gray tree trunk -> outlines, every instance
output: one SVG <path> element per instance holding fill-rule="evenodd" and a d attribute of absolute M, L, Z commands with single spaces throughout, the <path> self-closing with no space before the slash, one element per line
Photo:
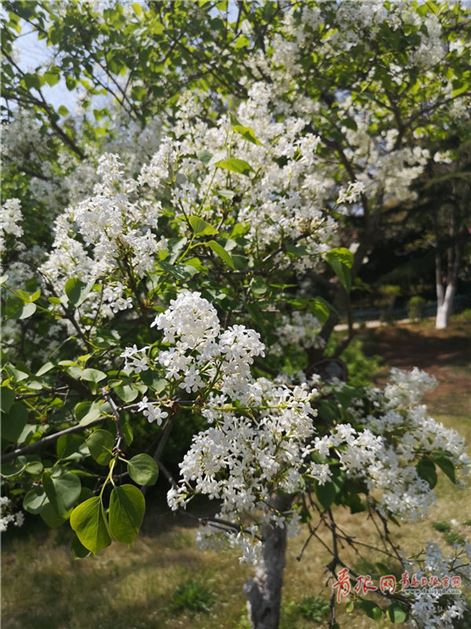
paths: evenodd
<path fill-rule="evenodd" d="M 280 527 L 269 524 L 263 527 L 262 534 L 262 560 L 256 569 L 255 576 L 249 579 L 244 587 L 244 591 L 246 595 L 250 621 L 253 629 L 275 629 L 279 627 L 281 603 L 281 595 L 286 557 L 287 537 L 286 527 Z M 293 498 L 285 496 L 277 496 L 273 502 L 273 506 L 281 511 L 287 510 L 291 504 Z"/>

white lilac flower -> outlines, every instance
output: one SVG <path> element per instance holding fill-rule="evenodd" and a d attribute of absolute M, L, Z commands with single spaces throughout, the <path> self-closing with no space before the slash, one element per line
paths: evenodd
<path fill-rule="evenodd" d="M 162 410 L 162 409 L 158 402 L 149 402 L 147 396 L 144 396 L 140 402 L 137 408 L 137 412 L 142 412 L 147 419 L 150 424 L 154 422 L 159 426 L 161 425 L 164 419 L 168 417 L 168 412 Z"/>

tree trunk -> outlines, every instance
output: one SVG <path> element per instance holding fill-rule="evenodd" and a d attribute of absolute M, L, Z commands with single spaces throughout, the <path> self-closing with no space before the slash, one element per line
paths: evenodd
<path fill-rule="evenodd" d="M 252 629 L 275 629 L 279 627 L 282 588 L 286 554 L 287 540 L 287 527 L 281 527 L 270 524 L 263 527 L 262 534 L 262 558 L 256 569 L 255 576 L 249 579 L 245 585 L 244 590 L 247 600 L 248 611 Z M 283 496 L 277 496 L 273 502 L 274 507 L 281 511 L 288 509 L 292 501 L 291 497 Z"/>
<path fill-rule="evenodd" d="M 444 329 L 448 327 L 449 318 L 452 313 L 458 278 L 461 256 L 461 240 L 458 225 L 458 221 L 455 207 L 453 207 L 449 218 L 449 242 L 446 252 L 446 274 L 442 265 L 442 256 L 437 246 L 436 259 L 436 290 L 437 300 L 436 329 Z"/>
<path fill-rule="evenodd" d="M 456 283 L 451 283 L 447 285 L 445 292 L 442 285 L 440 290 L 441 294 L 441 300 L 439 297 L 437 300 L 436 329 L 445 329 L 448 325 L 450 315 L 452 314 L 454 298 L 456 291 Z M 437 297 L 438 295 L 438 286 L 437 288 Z"/>

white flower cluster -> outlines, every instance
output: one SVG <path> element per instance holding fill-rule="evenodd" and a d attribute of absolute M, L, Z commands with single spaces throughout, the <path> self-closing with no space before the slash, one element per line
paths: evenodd
<path fill-rule="evenodd" d="M 169 350 L 161 351 L 157 359 L 164 370 L 166 378 L 189 393 L 200 390 L 205 386 L 217 387 L 226 395 L 244 399 L 247 395 L 247 383 L 250 379 L 250 368 L 255 357 L 264 355 L 264 348 L 258 333 L 241 325 L 235 325 L 220 333 L 220 325 L 216 309 L 197 292 L 182 290 L 176 299 L 172 300 L 167 311 L 157 316 L 153 324 L 164 332 L 163 340 L 173 345 Z"/>
<path fill-rule="evenodd" d="M 407 562 L 406 567 L 409 572 L 416 575 L 419 581 L 424 577 L 430 579 L 438 576 L 442 579 L 448 577 L 450 583 L 449 587 L 407 588 L 404 592 L 411 602 L 410 615 L 413 624 L 421 629 L 453 629 L 456 625 L 456 621 L 462 617 L 466 609 L 466 602 L 459 588 L 454 588 L 452 584 L 453 577 L 458 577 L 468 582 L 471 577 L 471 544 L 465 544 L 461 552 L 448 557 L 444 556 L 439 546 L 434 543 L 429 543 L 426 548 L 424 560 L 418 566 Z"/>
<path fill-rule="evenodd" d="M 317 176 L 317 149 L 320 139 L 313 133 L 306 130 L 307 119 L 290 116 L 275 122 L 269 104 L 272 93 L 266 83 L 258 82 L 250 87 L 248 96 L 235 113 L 240 124 L 234 126 L 226 115 L 220 117 L 216 126 L 209 124 L 199 117 L 199 107 L 197 94 L 189 94 L 182 99 L 173 131 L 175 137 L 164 138 L 158 151 L 147 166 L 142 169 L 139 183 L 161 194 L 167 189 L 173 207 L 178 208 L 187 215 L 194 213 L 196 208 L 203 217 L 216 223 L 220 220 L 221 208 L 226 208 L 226 219 L 248 224 L 250 242 L 249 256 L 256 246 L 259 252 L 274 246 L 287 239 L 301 240 L 307 248 L 305 256 L 296 262 L 299 267 L 309 267 L 316 263 L 315 254 L 326 249 L 336 225 L 323 209 L 327 190 L 333 183 Z M 233 158 L 242 160 L 245 176 L 218 165 Z M 287 264 L 286 256 L 281 251 L 275 261 L 279 264 Z M 188 233 L 186 222 L 181 221 L 182 236 Z"/>
<path fill-rule="evenodd" d="M 168 412 L 162 410 L 159 404 L 152 402 L 148 400 L 147 396 L 144 396 L 140 402 L 137 408 L 137 412 L 142 412 L 147 419 L 149 423 L 155 422 L 159 427 L 162 423 L 162 421 L 168 417 Z"/>
<path fill-rule="evenodd" d="M 13 198 L 5 201 L 1 207 L 0 218 L 0 250 L 3 252 L 7 235 L 11 235 L 19 239 L 23 234 L 21 206 L 19 199 Z"/>
<path fill-rule="evenodd" d="M 356 180 L 355 182 L 350 182 L 346 188 L 341 188 L 337 200 L 337 204 L 349 203 L 353 203 L 357 201 L 365 189 L 365 184 Z"/>
<path fill-rule="evenodd" d="M 126 290 L 125 282 L 131 284 L 153 268 L 154 260 L 159 251 L 167 247 L 166 239 L 154 234 L 161 211 L 159 203 L 150 204 L 136 199 L 136 181 L 126 178 L 121 162 L 116 155 L 106 154 L 99 159 L 98 174 L 99 182 L 95 185 L 94 194 L 58 217 L 55 226 L 55 238 L 52 252 L 41 268 L 42 272 L 54 285 L 59 292 L 69 277 L 77 277 L 87 284 L 100 280 L 106 281 L 106 287 L 100 292 L 90 291 L 82 309 L 93 315 L 99 307 L 102 316 L 111 316 L 117 312 L 132 307 L 132 301 Z"/>
<path fill-rule="evenodd" d="M 6 496 L 0 496 L 0 532 L 5 532 L 10 524 L 11 525 L 18 527 L 22 526 L 24 519 L 24 515 L 22 511 L 13 512 L 13 506 L 11 500 Z"/>
<path fill-rule="evenodd" d="M 330 89 L 330 101 L 304 95 L 298 87 L 309 75 L 305 68 L 309 55 L 328 63 L 345 56 L 352 47 L 359 47 L 359 59 L 363 50 L 366 59 L 372 48 L 382 48 L 384 29 L 392 29 L 391 38 L 401 37 L 410 30 L 415 36 L 408 38 L 406 54 L 400 61 L 393 55 L 387 60 L 383 57 L 383 70 L 399 91 L 420 68 L 416 89 L 434 93 L 432 109 L 437 117 L 433 124 L 443 125 L 440 113 L 469 119 L 469 97 L 453 98 L 452 82 L 437 84 L 437 64 L 447 59 L 447 55 L 469 53 L 469 42 L 451 42 L 448 53 L 446 20 L 454 21 L 446 9 L 436 14 L 430 11 L 423 13 L 408 2 L 392 2 L 386 7 L 383 0 L 338 0 L 333 11 L 330 3 L 303 3 L 286 7 L 281 28 L 270 40 L 271 54 L 254 54 L 251 67 L 255 77 L 269 77 L 270 83 L 266 88 L 272 111 L 279 117 L 294 114 L 311 122 L 315 128 L 318 124 L 321 137 L 324 119 L 334 119 L 333 126 L 340 128 L 343 137 L 338 146 L 343 148 L 342 162 L 349 161 L 348 178 L 354 173 L 358 184 L 363 186 L 368 201 L 381 207 L 394 207 L 417 198 L 411 186 L 423 172 L 431 157 L 421 141 L 412 146 L 400 130 L 401 122 L 395 117 L 398 97 L 364 99 L 362 95 L 366 84 L 378 90 L 378 94 L 384 91 L 383 79 L 379 79 L 376 65 L 364 74 L 352 75 L 352 83 L 347 90 L 334 85 Z M 332 154 L 328 152 L 326 161 L 319 157 L 316 170 L 324 180 L 339 176 L 328 164 Z M 338 203 L 354 202 L 356 195 L 348 195 L 348 188 L 340 191 Z M 431 128 L 425 126 L 413 129 L 414 137 L 428 136 Z M 421 105 L 426 113 L 430 104 L 427 95 Z"/>
<path fill-rule="evenodd" d="M 349 423 L 336 424 L 324 437 L 315 436 L 315 413 L 311 405 L 318 393 L 311 382 L 295 386 L 251 376 L 251 368 L 255 358 L 264 355 L 264 346 L 256 332 L 238 324 L 222 331 L 216 309 L 197 292 L 182 290 L 153 324 L 162 331 L 162 341 L 171 346 L 155 355 L 152 346 L 139 349 L 134 346 L 125 350 L 126 370 L 137 373 L 150 368 L 161 370 L 175 396 L 182 390 L 194 395 L 198 411 L 208 423 L 208 428 L 195 435 L 190 448 L 180 465 L 181 481 L 167 493 L 169 505 L 174 509 L 182 507 L 197 493 L 221 501 L 219 517 L 240 526 L 239 533 L 230 539 L 241 548 L 246 561 L 255 557 L 259 548 L 257 538 L 260 526 L 269 521 L 285 526 L 297 519 L 296 509 L 284 514 L 270 508 L 270 499 L 278 490 L 293 495 L 304 491 L 314 482 L 321 485 L 330 480 L 332 475 L 328 460 L 334 457 L 348 476 L 363 481 L 366 490 L 385 515 L 412 520 L 424 515 L 435 498 L 430 485 L 419 473 L 417 463 L 425 456 L 443 456 L 459 471 L 468 463 L 462 439 L 453 431 L 445 428 L 428 416 L 424 406 L 419 405 L 421 395 L 434 384 L 434 380 L 416 368 L 409 373 L 394 369 L 384 390 L 372 388 L 352 402 L 348 412 L 355 427 Z M 149 400 L 146 396 L 137 407 L 150 420 L 160 424 L 168 414 L 162 408 L 164 400 Z M 343 383 L 329 383 L 327 393 L 343 387 Z"/>
<path fill-rule="evenodd" d="M 350 411 L 356 424 L 363 425 L 364 429 L 355 429 L 349 424 L 337 425 L 331 434 L 315 440 L 315 449 L 325 457 L 333 447 L 347 474 L 364 480 L 371 495 L 377 499 L 380 507 L 385 515 L 391 514 L 402 519 L 413 520 L 424 516 L 436 497 L 428 482 L 419 475 L 416 464 L 424 457 L 444 456 L 459 470 L 467 471 L 470 461 L 466 454 L 464 440 L 459 434 L 429 417 L 426 406 L 418 404 L 423 393 L 434 385 L 434 379 L 416 368 L 409 372 L 393 369 L 389 381 L 383 390 L 375 388 L 368 391 L 370 410 L 365 409 L 364 400 L 357 405 L 353 402 Z"/>
<path fill-rule="evenodd" d="M 198 410 L 209 424 L 208 428 L 195 435 L 190 449 L 180 465 L 182 479 L 178 487 L 168 493 L 169 505 L 175 509 L 183 506 L 196 494 L 203 494 L 221 501 L 220 517 L 244 525 L 242 520 L 248 517 L 257 522 L 250 540 L 238 541 L 245 549 L 245 559 L 252 557 L 256 546 L 253 536 L 263 522 L 270 520 L 284 526 L 295 518 L 296 513 L 282 514 L 269 507 L 271 495 L 278 490 L 294 493 L 304 490 L 308 479 L 324 483 L 331 476 L 327 465 L 312 463 L 308 443 L 314 432 L 314 411 L 309 403 L 315 393 L 308 385 L 291 387 L 262 378 L 254 379 L 250 369 L 255 358 L 264 354 L 264 347 L 257 332 L 237 324 L 222 331 L 215 308 L 197 292 L 183 290 L 171 303 L 168 309 L 156 317 L 155 324 L 163 333 L 163 342 L 172 344 L 170 349 L 161 351 L 155 359 L 172 388 L 198 394 Z M 139 350 L 133 346 L 124 352 L 128 370 L 139 372 L 150 364 L 151 358 L 143 359 L 147 349 Z M 138 407 L 150 421 L 160 423 L 163 416 L 159 402 L 149 402 L 146 396 Z"/>
<path fill-rule="evenodd" d="M 309 457 L 311 450 L 307 444 L 314 431 L 314 412 L 310 404 L 314 393 L 306 386 L 292 389 L 264 379 L 258 379 L 247 383 L 244 406 L 238 408 L 226 394 L 213 394 L 201 412 L 212 426 L 194 436 L 190 449 L 180 465 L 181 479 L 179 486 L 168 493 L 168 504 L 174 509 L 184 506 L 194 494 L 203 494 L 221 501 L 219 518 L 239 524 L 243 529 L 247 520 L 253 522 L 246 535 L 231 536 L 241 549 L 243 561 L 254 561 L 260 548 L 254 536 L 260 532 L 260 526 L 269 521 L 284 527 L 297 518 L 296 512 L 280 513 L 270 507 L 271 497 L 277 490 L 292 494 L 305 490 L 307 479 L 317 480 L 323 484 L 329 477 L 328 465 L 313 465 Z"/>
<path fill-rule="evenodd" d="M 297 346 L 306 349 L 313 347 L 323 347 L 324 341 L 319 335 L 322 326 L 319 321 L 312 313 L 306 312 L 295 311 L 290 315 L 283 315 L 279 324 L 276 329 L 276 333 L 280 343 L 270 348 L 277 354 L 283 353 L 283 348 L 287 345 Z"/>

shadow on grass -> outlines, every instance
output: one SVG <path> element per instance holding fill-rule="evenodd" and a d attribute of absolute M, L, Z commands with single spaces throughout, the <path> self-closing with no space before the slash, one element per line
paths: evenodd
<path fill-rule="evenodd" d="M 427 326 L 407 326 L 382 328 L 366 333 L 367 345 L 374 347 L 376 352 L 382 355 L 388 365 L 403 368 L 411 368 L 415 366 L 426 370 L 435 367 L 466 367 L 470 365 L 471 359 L 471 324 L 454 324 L 449 331 L 437 331 Z"/>

